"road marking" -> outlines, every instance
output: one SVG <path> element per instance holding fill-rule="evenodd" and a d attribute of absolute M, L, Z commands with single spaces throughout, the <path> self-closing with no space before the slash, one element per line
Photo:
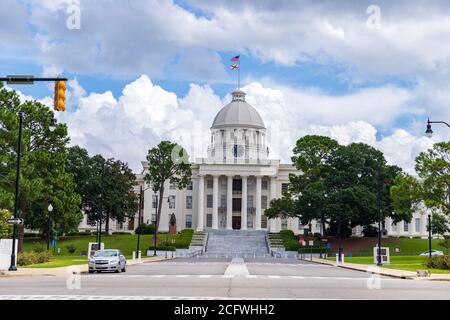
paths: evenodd
<path fill-rule="evenodd" d="M 189 277 L 189 275 L 176 275 L 177 278 L 184 278 Z"/>
<path fill-rule="evenodd" d="M 211 275 L 200 275 L 197 277 L 202 278 L 210 278 L 213 276 Z"/>
<path fill-rule="evenodd" d="M 222 275 L 222 278 L 234 278 L 234 275 Z"/>
<path fill-rule="evenodd" d="M 290 278 L 295 279 L 303 279 L 306 277 L 300 276 L 289 276 Z"/>
<path fill-rule="evenodd" d="M 287 298 L 278 298 L 244 297 L 200 296 L 131 296 L 95 295 L 0 295 L 0 300 L 284 300 Z M 343 300 L 342 298 L 337 299 L 319 298 L 301 298 L 289 297 L 289 300 Z M 358 300 L 369 300 L 367 299 L 355 299 Z M 356 300 L 352 298 L 353 299 L 343 299 L 346 300 Z"/>
<path fill-rule="evenodd" d="M 258 278 L 258 276 L 256 275 L 246 275 L 245 278 L 250 279 Z"/>
<path fill-rule="evenodd" d="M 269 275 L 268 278 L 277 279 L 281 278 L 281 276 L 277 275 Z"/>

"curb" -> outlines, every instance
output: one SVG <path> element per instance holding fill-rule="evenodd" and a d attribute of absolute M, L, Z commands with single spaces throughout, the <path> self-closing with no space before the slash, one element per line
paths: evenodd
<path fill-rule="evenodd" d="M 44 268 L 49 271 L 46 273 L 14 273 L 7 271 L 0 271 L 0 278 L 17 277 L 29 277 L 52 276 L 56 277 L 61 276 L 67 276 L 71 273 L 67 273 L 68 268 L 79 268 L 83 266 L 87 266 L 87 262 L 86 264 L 72 265 L 67 266 L 63 267 L 56 267 L 59 269 L 55 271 L 62 271 L 55 273 L 50 271 L 57 268 Z M 138 265 L 142 264 L 176 259 L 175 257 L 173 258 L 169 258 L 158 260 L 143 260 L 138 263 L 133 263 L 131 264 L 127 263 L 127 267 L 130 266 Z M 83 270 L 78 273 L 74 272 L 72 274 L 78 274 L 82 275 L 89 274 L 89 270 Z M 43 268 L 35 268 L 38 269 L 45 269 Z"/>
<path fill-rule="evenodd" d="M 305 261 L 314 263 L 327 265 L 357 271 L 368 273 L 377 274 L 390 277 L 402 279 L 413 280 L 414 280 L 418 278 L 415 276 L 399 275 L 392 274 L 388 272 L 382 270 L 381 272 L 369 271 L 358 268 L 353 267 L 351 266 L 341 265 L 337 265 L 332 262 L 325 261 L 309 260 L 305 259 L 302 261 Z M 432 279 L 428 279 L 420 278 L 422 280 L 430 280 Z"/>

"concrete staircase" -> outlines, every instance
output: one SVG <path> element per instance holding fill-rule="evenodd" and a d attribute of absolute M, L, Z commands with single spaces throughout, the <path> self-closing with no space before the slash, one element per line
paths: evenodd
<path fill-rule="evenodd" d="M 265 237 L 266 235 L 266 231 L 247 230 L 209 230 L 208 233 L 209 233 L 206 251 L 207 256 L 212 257 L 259 257 L 268 256 L 268 248 Z"/>

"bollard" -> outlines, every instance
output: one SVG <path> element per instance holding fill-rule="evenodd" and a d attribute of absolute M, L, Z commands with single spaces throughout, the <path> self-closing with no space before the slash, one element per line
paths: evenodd
<path fill-rule="evenodd" d="M 132 260 L 134 261 L 136 258 L 136 254 L 134 250 L 132 253 Z"/>
<path fill-rule="evenodd" d="M 138 254 L 138 260 L 141 261 L 141 252 L 139 249 Z"/>

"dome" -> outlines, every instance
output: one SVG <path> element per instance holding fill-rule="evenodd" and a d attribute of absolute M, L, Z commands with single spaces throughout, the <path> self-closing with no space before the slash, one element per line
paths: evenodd
<path fill-rule="evenodd" d="M 216 116 L 213 122 L 211 129 L 216 129 L 230 127 L 242 127 L 258 129 L 265 129 L 264 123 L 262 119 L 257 110 L 245 101 L 245 92 L 238 90 L 232 93 L 232 101 L 221 109 Z"/>

